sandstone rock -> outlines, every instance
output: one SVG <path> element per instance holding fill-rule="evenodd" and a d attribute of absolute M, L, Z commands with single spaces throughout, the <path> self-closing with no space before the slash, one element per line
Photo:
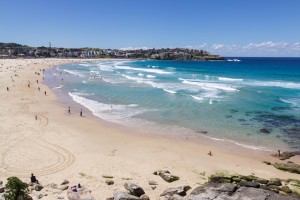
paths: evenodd
<path fill-rule="evenodd" d="M 0 181 L 0 186 L 3 185 L 3 181 Z"/>
<path fill-rule="evenodd" d="M 169 188 L 164 191 L 160 196 L 167 196 L 165 195 L 171 196 L 176 195 L 174 194 L 181 196 L 185 196 L 187 191 L 192 188 L 189 186 L 180 186 L 182 187 Z"/>
<path fill-rule="evenodd" d="M 271 165 L 271 162 L 267 161 L 264 161 L 262 162 L 268 165 Z"/>
<path fill-rule="evenodd" d="M 262 133 L 266 133 L 267 134 L 271 132 L 266 128 L 261 128 L 260 131 Z"/>
<path fill-rule="evenodd" d="M 248 175 L 250 176 L 240 176 L 241 179 L 248 181 L 254 181 L 258 178 L 252 175 Z"/>
<path fill-rule="evenodd" d="M 77 192 L 73 192 L 71 191 L 67 193 L 68 200 L 81 200 L 80 196 Z"/>
<path fill-rule="evenodd" d="M 158 187 L 155 186 L 151 186 L 152 190 L 154 190 Z"/>
<path fill-rule="evenodd" d="M 141 199 L 137 197 L 129 194 L 125 192 L 119 191 L 118 191 L 114 193 L 114 200 L 139 200 Z"/>
<path fill-rule="evenodd" d="M 213 175 L 209 177 L 209 182 L 220 183 L 231 183 L 233 181 L 231 177 L 230 176 L 222 175 Z"/>
<path fill-rule="evenodd" d="M 150 200 L 150 199 L 146 194 L 142 194 L 144 195 L 140 196 L 140 199 L 143 200 Z"/>
<path fill-rule="evenodd" d="M 172 174 L 168 171 L 166 170 L 160 170 L 153 173 L 156 175 L 158 175 L 162 178 L 167 182 L 172 182 L 180 179 L 179 178 L 179 177 L 174 175 L 170 175 Z"/>
<path fill-rule="evenodd" d="M 287 186 L 282 186 L 281 190 L 287 194 L 293 193 L 292 192 L 292 190 Z"/>
<path fill-rule="evenodd" d="M 276 178 L 271 178 L 267 185 L 269 186 L 270 185 L 281 186 L 282 184 L 280 179 Z"/>
<path fill-rule="evenodd" d="M 261 184 L 266 184 L 270 181 L 269 180 L 261 178 L 257 178 L 256 181 Z"/>
<path fill-rule="evenodd" d="M 279 158 L 281 160 L 285 160 L 290 158 L 296 155 L 295 154 L 294 152 L 282 152 Z"/>
<path fill-rule="evenodd" d="M 126 189 L 133 195 L 139 197 L 144 194 L 145 194 L 144 189 L 139 186 L 135 184 L 131 183 L 125 183 L 124 185 L 125 189 Z"/>
<path fill-rule="evenodd" d="M 70 187 L 68 186 L 62 186 L 60 189 L 63 191 L 68 189 Z"/>
<path fill-rule="evenodd" d="M 114 197 L 108 197 L 110 198 L 106 198 L 106 200 L 114 200 Z"/>
<path fill-rule="evenodd" d="M 149 181 L 149 185 L 159 185 L 154 181 Z"/>
<path fill-rule="evenodd" d="M 112 180 L 107 180 L 104 182 L 108 185 L 113 185 L 114 183 L 114 181 Z"/>
<path fill-rule="evenodd" d="M 300 174 L 300 165 L 293 163 L 286 163 L 288 164 L 282 163 L 274 163 L 273 166 L 278 169 L 280 170 L 287 171 L 293 173 L 295 173 Z"/>
<path fill-rule="evenodd" d="M 4 193 L 5 192 L 5 188 L 4 187 L 0 187 L 0 193 Z"/>
<path fill-rule="evenodd" d="M 239 200 L 295 200 L 298 198 L 296 197 L 288 196 L 284 196 L 271 191 L 265 190 L 259 188 L 247 187 L 242 187 L 238 188 L 234 185 L 230 183 L 207 183 L 202 186 L 200 186 L 194 189 L 191 193 L 182 199 L 187 200 L 228 200 L 232 199 Z"/>
<path fill-rule="evenodd" d="M 61 184 L 62 185 L 69 184 L 69 181 L 65 179 Z"/>
<path fill-rule="evenodd" d="M 35 184 L 34 190 L 37 191 L 41 191 L 43 188 L 43 186 L 38 184 L 36 186 Z"/>
<path fill-rule="evenodd" d="M 257 182 L 244 181 L 240 181 L 239 184 L 241 186 L 246 187 L 250 187 L 259 188 L 260 186 L 261 185 Z"/>

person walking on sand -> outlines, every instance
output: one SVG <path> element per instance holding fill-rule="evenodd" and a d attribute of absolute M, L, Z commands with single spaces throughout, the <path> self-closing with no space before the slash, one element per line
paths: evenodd
<path fill-rule="evenodd" d="M 36 80 L 36 81 L 38 85 L 38 80 Z"/>
<path fill-rule="evenodd" d="M 68 107 L 68 114 L 70 114 L 70 107 Z"/>
<path fill-rule="evenodd" d="M 40 91 L 40 87 L 38 87 L 38 91 Z"/>
<path fill-rule="evenodd" d="M 9 87 L 7 87 L 7 91 L 9 91 Z"/>
<path fill-rule="evenodd" d="M 46 92 L 47 91 L 44 92 L 45 96 L 47 95 Z"/>
<path fill-rule="evenodd" d="M 83 114 L 82 116 L 83 112 L 81 108 L 80 111 L 80 115 L 82 118 Z"/>

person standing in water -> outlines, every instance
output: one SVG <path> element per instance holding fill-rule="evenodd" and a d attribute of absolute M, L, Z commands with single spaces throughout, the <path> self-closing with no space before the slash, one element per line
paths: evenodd
<path fill-rule="evenodd" d="M 80 115 L 82 118 L 83 114 L 82 116 L 83 112 L 81 108 L 80 111 Z"/>
<path fill-rule="evenodd" d="M 68 114 L 70 114 L 70 107 L 68 107 Z"/>

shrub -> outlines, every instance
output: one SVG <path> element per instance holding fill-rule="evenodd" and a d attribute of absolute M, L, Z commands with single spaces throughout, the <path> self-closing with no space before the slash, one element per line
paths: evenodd
<path fill-rule="evenodd" d="M 28 184 L 27 184 L 23 182 L 18 178 L 16 177 L 11 177 L 7 179 L 8 181 L 6 185 L 5 186 L 6 190 L 4 195 L 4 199 L 7 200 L 26 200 L 28 197 Z"/>

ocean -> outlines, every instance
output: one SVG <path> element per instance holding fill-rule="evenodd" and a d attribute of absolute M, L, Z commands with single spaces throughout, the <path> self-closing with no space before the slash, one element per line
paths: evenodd
<path fill-rule="evenodd" d="M 152 133 L 160 133 L 175 136 L 190 135 L 209 138 L 213 140 L 231 142 L 247 148 L 266 150 L 300 150 L 300 58 L 227 58 L 227 61 L 170 61 L 136 60 L 97 61 L 63 65 L 47 69 L 46 73 L 45 82 L 61 97 L 81 104 L 84 110 L 88 110 L 94 115 L 104 120 L 135 128 L 139 130 L 146 130 Z M 267 129 L 270 133 L 264 133 L 259 130 L 263 128 Z"/>

